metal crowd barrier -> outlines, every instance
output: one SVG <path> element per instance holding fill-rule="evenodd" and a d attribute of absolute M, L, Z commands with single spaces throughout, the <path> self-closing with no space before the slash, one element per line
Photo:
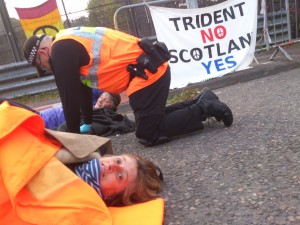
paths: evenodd
<path fill-rule="evenodd" d="M 53 75 L 45 77 L 38 77 L 38 74 L 35 68 L 29 66 L 27 62 L 20 62 L 6 65 L 0 67 L 0 97 L 11 98 L 42 93 L 46 91 L 52 91 L 57 89 Z M 271 61 L 280 50 L 284 54 L 289 61 L 293 59 L 280 47 L 287 43 L 291 43 L 291 28 L 289 18 L 289 4 L 288 0 L 285 0 L 286 6 L 278 11 L 273 11 L 266 14 L 267 21 L 265 21 L 263 16 L 259 14 L 258 17 L 257 47 L 260 47 L 260 50 L 264 50 L 261 47 L 266 44 L 265 36 L 266 30 L 272 41 L 273 46 L 267 46 L 267 48 L 277 48 L 270 59 Z M 115 12 L 114 18 L 115 28 L 119 31 L 118 15 L 122 11 L 128 10 L 129 13 L 134 9 L 146 5 L 144 2 L 139 4 L 129 5 L 121 7 Z M 147 20 L 148 27 L 146 28 L 152 31 L 147 34 L 148 37 L 155 38 L 154 34 L 151 32 L 154 31 L 153 25 L 149 19 L 149 14 L 142 17 Z M 161 0 L 157 1 L 149 2 L 146 4 L 169 3 L 175 2 L 178 0 Z M 264 21 L 267 24 L 267 29 L 264 29 Z M 124 17 L 119 16 L 119 17 L 124 23 Z M 136 32 L 138 27 L 134 27 L 134 33 Z M 132 21 L 132 16 L 128 18 Z M 127 14 L 131 16 L 131 13 Z M 260 43 L 261 40 L 264 43 Z"/>
<path fill-rule="evenodd" d="M 291 40 L 290 27 L 287 10 L 282 10 L 276 12 L 268 13 L 267 16 L 268 32 L 273 44 L 282 43 Z M 258 14 L 257 31 L 258 29 L 257 36 L 257 46 L 261 46 L 266 44 L 263 40 L 264 38 L 264 16 L 260 14 L 259 16 Z"/>
<path fill-rule="evenodd" d="M 11 99 L 19 97 L 24 96 L 39 94 L 49 91 L 53 91 L 57 89 L 54 77 L 53 75 L 48 76 L 44 77 L 38 77 L 38 74 L 35 68 L 30 66 L 26 61 L 15 63 L 5 65 L 0 67 L 0 97 L 5 98 Z"/>

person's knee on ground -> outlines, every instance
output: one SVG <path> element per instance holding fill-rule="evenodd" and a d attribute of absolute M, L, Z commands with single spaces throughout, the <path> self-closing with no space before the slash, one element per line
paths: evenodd
<path fill-rule="evenodd" d="M 136 129 L 135 134 L 138 139 L 139 143 L 143 144 L 143 145 L 148 147 L 168 142 L 170 139 L 169 137 L 163 136 L 160 133 L 159 129 L 160 121 L 162 116 L 161 115 L 157 115 L 155 116 L 151 116 L 143 118 L 139 118 L 136 122 Z"/>
<path fill-rule="evenodd" d="M 194 105 L 189 106 L 176 110 L 171 113 L 168 113 L 163 116 L 160 125 L 160 132 L 163 136 L 172 137 L 182 135 L 201 130 L 204 128 L 202 121 L 202 117 L 203 111 L 198 105 L 192 104 Z"/>

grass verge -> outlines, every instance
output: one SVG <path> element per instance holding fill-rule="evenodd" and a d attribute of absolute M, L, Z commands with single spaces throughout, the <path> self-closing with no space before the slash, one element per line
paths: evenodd
<path fill-rule="evenodd" d="M 168 98 L 167 102 L 168 106 L 169 104 L 173 104 L 179 102 L 186 101 L 184 100 L 189 100 L 193 98 L 201 92 L 196 88 L 193 89 L 183 89 L 183 90 L 179 92 L 181 93 L 176 93 L 176 94 Z"/>
<path fill-rule="evenodd" d="M 48 102 L 53 101 L 61 98 L 59 96 L 57 89 L 56 91 L 50 91 L 39 94 L 25 96 L 14 98 L 14 100 L 25 105 L 31 106 L 42 105 L 43 105 L 44 102 Z"/>
<path fill-rule="evenodd" d="M 16 98 L 14 100 L 25 105 L 30 106 L 41 106 L 45 104 L 47 102 L 55 101 L 56 100 L 60 100 L 60 98 L 57 90 L 55 91 L 51 91 L 33 95 L 28 96 L 24 96 Z M 191 99 L 197 95 L 199 94 L 199 90 L 195 88 L 193 89 L 184 89 L 178 93 L 175 94 L 168 98 L 167 103 L 168 104 L 172 104 L 183 101 Z"/>

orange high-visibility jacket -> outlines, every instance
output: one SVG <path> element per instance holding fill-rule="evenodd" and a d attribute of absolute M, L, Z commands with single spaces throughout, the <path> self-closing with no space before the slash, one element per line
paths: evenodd
<path fill-rule="evenodd" d="M 40 116 L 21 108 L 10 106 L 6 101 L 0 105 L 0 224 L 18 225 L 21 224 L 35 224 L 52 225 L 97 224 L 112 225 L 112 218 L 105 204 L 95 191 L 86 183 L 74 174 L 53 156 L 61 146 L 61 144 L 45 137 L 44 125 Z"/>
<path fill-rule="evenodd" d="M 116 93 L 121 93 L 127 89 L 127 94 L 128 96 L 137 91 L 157 81 L 166 71 L 168 64 L 167 62 L 160 66 L 155 74 L 151 74 L 148 70 L 144 70 L 148 76 L 148 80 L 136 76 L 129 84 L 129 73 L 126 68 L 130 64 L 137 64 L 136 60 L 144 51 L 139 47 L 138 42 L 140 39 L 122 32 L 102 27 L 76 27 L 62 30 L 57 34 L 53 44 L 61 40 L 70 39 L 74 40 L 82 44 L 86 49 L 90 57 L 90 61 L 88 65 L 80 68 L 81 79 L 83 83 L 93 88 L 97 88 L 101 90 Z"/>

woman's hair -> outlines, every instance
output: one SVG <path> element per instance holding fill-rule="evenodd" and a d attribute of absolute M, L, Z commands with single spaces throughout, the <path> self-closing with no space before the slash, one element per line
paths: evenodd
<path fill-rule="evenodd" d="M 137 162 L 137 178 L 134 186 L 130 186 L 121 193 L 114 196 L 110 196 L 109 199 L 105 199 L 106 204 L 109 206 L 119 206 L 132 205 L 132 204 L 145 202 L 159 197 L 161 190 L 162 174 L 159 168 L 150 161 L 145 159 L 140 156 L 132 154 L 124 154 L 130 157 L 135 159 Z"/>
<path fill-rule="evenodd" d="M 117 111 L 117 109 L 121 101 L 121 98 L 119 94 L 110 93 L 108 92 L 112 101 L 112 106 L 111 110 L 116 111 Z"/>

